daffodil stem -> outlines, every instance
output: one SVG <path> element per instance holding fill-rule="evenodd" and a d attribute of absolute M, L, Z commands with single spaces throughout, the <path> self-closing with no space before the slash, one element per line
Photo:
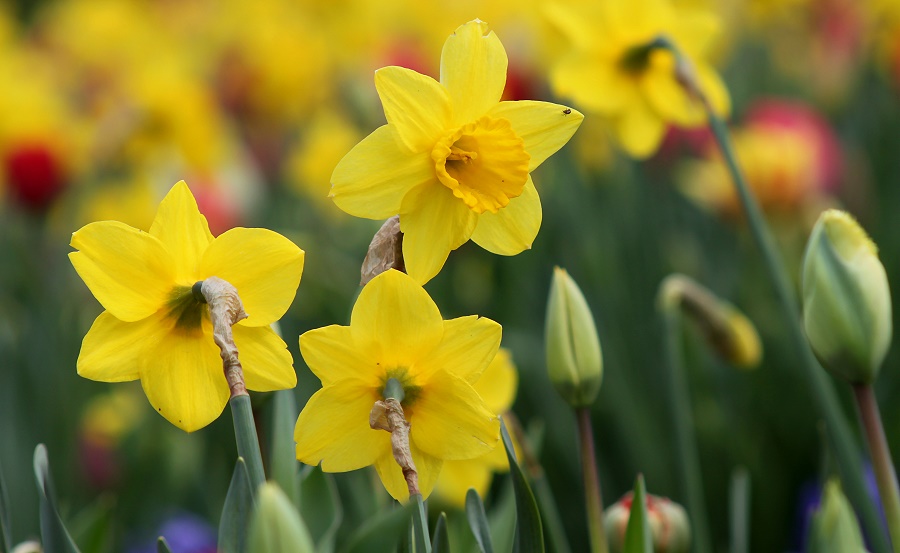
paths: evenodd
<path fill-rule="evenodd" d="M 665 327 L 665 351 L 667 363 L 668 391 L 678 459 L 677 464 L 684 487 L 683 491 L 691 523 L 695 553 L 708 553 L 712 552 L 700 463 L 694 431 L 689 392 L 682 360 L 679 302 L 662 301 L 662 315 Z"/>
<path fill-rule="evenodd" d="M 870 384 L 853 386 L 853 390 L 860 422 L 865 434 L 868 445 L 876 480 L 892 542 L 896 545 L 900 544 L 900 491 L 898 491 L 898 482 L 891 455 L 884 431 L 881 418 L 873 388 Z"/>
<path fill-rule="evenodd" d="M 415 502 L 413 512 L 415 547 L 416 552 L 431 553 L 431 542 L 427 519 L 427 512 L 422 494 L 415 494 L 409 498 Z"/>
<path fill-rule="evenodd" d="M 576 409 L 576 417 L 578 425 L 583 477 L 586 497 L 586 508 L 591 549 L 591 553 L 608 553 L 608 546 L 603 517 L 603 505 L 599 478 L 597 470 L 596 456 L 590 411 L 589 407 L 581 407 Z"/>
<path fill-rule="evenodd" d="M 233 419 L 238 455 L 244 459 L 247 469 L 254 495 L 259 486 L 265 482 L 265 477 L 257 432 L 249 395 L 244 394 L 232 398 L 229 402 L 231 408 Z"/>
<path fill-rule="evenodd" d="M 812 353 L 803 331 L 797 309 L 797 301 L 785 268 L 778 255 L 771 233 L 738 165 L 725 124 L 713 111 L 708 102 L 701 98 L 708 115 L 709 125 L 720 148 L 733 181 L 755 240 L 761 252 L 782 311 L 782 318 L 786 321 L 790 338 L 801 355 L 803 372 L 820 416 L 824 418 L 827 431 L 834 446 L 834 452 L 845 492 L 859 515 L 864 529 L 875 553 L 887 553 L 891 551 L 891 547 L 874 505 L 866 490 L 864 474 L 859 451 L 840 406 L 835 392 L 826 378 L 826 374 Z"/>

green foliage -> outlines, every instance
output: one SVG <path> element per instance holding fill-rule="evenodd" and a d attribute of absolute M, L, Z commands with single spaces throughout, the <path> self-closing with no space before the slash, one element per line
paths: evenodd
<path fill-rule="evenodd" d="M 254 507 L 254 496 L 246 466 L 243 458 L 239 457 L 236 462 L 230 485 L 227 494 L 219 523 L 218 540 L 218 548 L 223 553 L 244 553 L 246 550 L 249 520 Z"/>
<path fill-rule="evenodd" d="M 442 512 L 439 516 L 435 528 L 433 538 L 431 551 L 434 553 L 450 553 L 450 548 L 449 535 L 447 525 L 447 514 Z"/>
<path fill-rule="evenodd" d="M 481 553 L 493 553 L 493 549 L 489 526 L 484 506 L 482 501 L 476 490 L 468 489 L 466 496 L 466 514 L 469 524 Z"/>
<path fill-rule="evenodd" d="M 648 518 L 647 509 L 646 494 L 643 475 L 638 475 L 633 490 L 633 496 L 629 518 L 626 530 L 623 548 L 623 553 L 654 553 L 653 540 Z"/>
<path fill-rule="evenodd" d="M 313 467 L 305 472 L 299 486 L 299 509 L 302 517 L 306 524 L 315 543 L 318 553 L 328 553 L 334 550 L 336 534 L 341 526 L 343 518 L 343 511 L 339 495 L 332 475 L 323 472 L 320 467 Z"/>
<path fill-rule="evenodd" d="M 64 524 L 59 514 L 56 502 L 55 492 L 49 470 L 49 464 L 47 450 L 43 444 L 39 444 L 35 449 L 33 461 L 34 471 L 40 497 L 40 515 L 41 537 L 43 545 L 45 551 L 56 553 L 80 553 Z"/>
<path fill-rule="evenodd" d="M 501 436 L 508 460 L 515 493 L 517 514 L 515 548 L 520 553 L 540 553 L 544 552 L 543 529 L 540 514 L 533 494 L 523 472 L 517 462 L 513 445 L 505 424 L 501 419 Z"/>

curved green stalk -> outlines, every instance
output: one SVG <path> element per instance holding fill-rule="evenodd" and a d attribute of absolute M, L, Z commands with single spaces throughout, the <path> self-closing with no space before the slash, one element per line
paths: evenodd
<path fill-rule="evenodd" d="M 608 544 L 605 532 L 601 491 L 597 468 L 594 440 L 589 407 L 576 408 L 576 417 L 578 424 L 579 437 L 588 522 L 588 526 L 592 553 L 608 553 Z"/>
<path fill-rule="evenodd" d="M 252 491 L 255 498 L 258 487 L 265 482 L 265 477 L 258 438 L 249 395 L 244 394 L 232 397 L 229 401 L 232 413 L 238 454 L 245 461 Z"/>

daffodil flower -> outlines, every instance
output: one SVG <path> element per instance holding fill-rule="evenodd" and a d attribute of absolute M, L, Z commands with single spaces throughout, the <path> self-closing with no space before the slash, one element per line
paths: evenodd
<path fill-rule="evenodd" d="M 355 146 L 337 165 L 332 176 L 332 197 L 337 206 L 353 216 L 383 220 L 399 213 L 407 273 L 422 285 L 439 272 L 450 252 L 471 239 L 484 248 L 500 255 L 514 255 L 530 247 L 538 232 L 542 216 L 540 201 L 530 173 L 568 141 L 584 117 L 575 110 L 561 105 L 532 101 L 500 101 L 505 85 L 508 59 L 501 42 L 483 21 L 475 20 L 460 27 L 447 39 L 442 52 L 440 82 L 409 69 L 391 66 L 375 72 L 375 83 L 388 122 Z"/>
<path fill-rule="evenodd" d="M 375 402 L 383 399 L 385 386 L 390 379 L 397 380 L 405 393 L 401 404 L 410 428 L 410 451 L 418 472 L 418 483 L 423 497 L 429 496 L 444 460 L 470 459 L 489 453 L 499 440 L 499 421 L 473 386 L 499 350 L 501 326 L 490 319 L 469 316 L 444 321 L 435 303 L 410 276 L 390 269 L 374 278 L 364 287 L 352 311 L 350 326 L 334 325 L 306 332 L 300 338 L 301 355 L 324 386 L 311 397 L 298 418 L 295 433 L 297 459 L 309 465 L 320 465 L 325 472 L 344 472 L 373 465 L 389 493 L 398 500 L 409 499 L 408 486 L 392 454 L 390 433 L 370 428 L 369 416 Z"/>
<path fill-rule="evenodd" d="M 506 472 L 510 468 L 504 447 L 497 446 L 488 454 L 473 459 L 445 462 L 434 490 L 435 497 L 439 498 L 456 507 L 464 508 L 467 490 L 474 488 L 482 498 L 487 493 L 494 472 Z M 502 414 L 511 408 L 516 395 L 518 376 L 509 351 L 501 347 L 495 357 L 473 387 L 480 394 L 491 411 Z"/>
<path fill-rule="evenodd" d="M 187 185 L 181 180 L 164 198 L 148 233 L 113 220 L 90 223 L 73 234 L 71 245 L 79 251 L 68 254 L 73 266 L 105 310 L 95 321 L 84 339 L 77 363 L 78 374 L 88 379 L 109 382 L 139 380 L 152 406 L 171 423 L 188 432 L 201 428 L 217 418 L 230 398 L 218 347 L 214 344 L 207 306 L 196 299 L 191 286 L 213 275 L 235 285 L 249 317 L 233 327 L 234 341 L 240 353 L 247 388 L 258 392 L 295 387 L 296 377 L 286 345 L 268 325 L 280 319 L 293 300 L 304 264 L 304 252 L 283 236 L 266 229 L 234 228 L 214 238 Z"/>
<path fill-rule="evenodd" d="M 656 151 L 669 124 L 685 127 L 698 127 L 706 122 L 705 110 L 676 79 L 676 60 L 672 52 L 654 45 L 657 39 L 664 39 L 675 45 L 692 63 L 701 89 L 719 115 L 726 117 L 730 110 L 730 99 L 725 85 L 707 61 L 719 23 L 708 13 L 673 7 L 667 0 L 608 0 L 573 10 L 559 6 L 550 7 L 546 12 L 573 44 L 573 50 L 560 61 L 551 74 L 551 83 L 558 94 L 572 99 L 587 110 L 608 118 L 614 135 L 627 153 L 643 159 Z"/>

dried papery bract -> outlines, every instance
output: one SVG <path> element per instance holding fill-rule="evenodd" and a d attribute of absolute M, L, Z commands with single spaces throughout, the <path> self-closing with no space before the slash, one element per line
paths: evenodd
<path fill-rule="evenodd" d="M 242 369 L 232 331 L 232 325 L 248 317 L 244 309 L 236 288 L 225 280 L 212 276 L 195 285 L 195 290 L 199 289 L 199 293 L 208 305 L 210 317 L 214 329 L 213 336 L 215 343 L 220 349 L 223 362 L 223 368 L 232 398 L 242 395 L 248 395 L 245 385 Z"/>
<path fill-rule="evenodd" d="M 418 482 L 418 474 L 411 453 L 409 438 L 410 423 L 405 419 L 401 403 L 395 398 L 389 398 L 376 401 L 370 413 L 369 423 L 371 428 L 377 430 L 385 430 L 391 434 L 391 443 L 393 456 L 401 469 L 411 497 L 420 493 Z"/>
<path fill-rule="evenodd" d="M 403 235 L 400 229 L 399 215 L 395 215 L 387 220 L 374 235 L 361 268 L 361 278 L 360 285 L 364 286 L 371 280 L 380 274 L 392 268 L 405 273 L 405 266 L 402 249 Z"/>

